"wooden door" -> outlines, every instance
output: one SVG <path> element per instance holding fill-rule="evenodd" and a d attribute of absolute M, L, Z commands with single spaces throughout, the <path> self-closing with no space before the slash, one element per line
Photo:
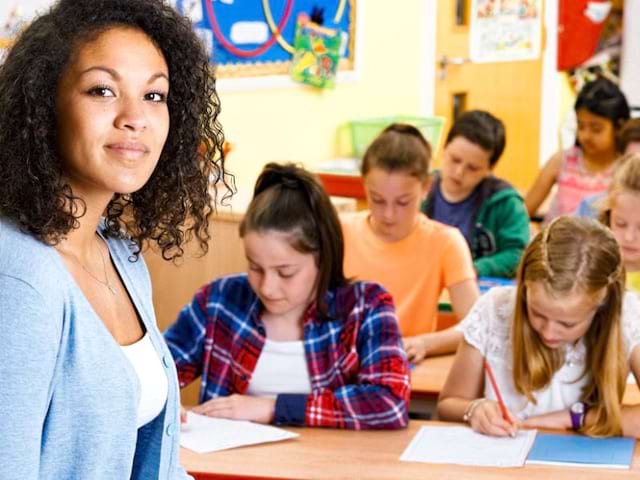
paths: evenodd
<path fill-rule="evenodd" d="M 506 123 L 506 149 L 495 170 L 496 175 L 506 179 L 524 193 L 535 179 L 539 168 L 539 143 L 541 100 L 542 58 L 531 60 L 474 64 L 469 61 L 469 41 L 471 0 L 437 0 L 437 20 L 435 114 L 446 118 L 445 134 L 451 126 L 455 113 L 473 109 L 486 109 Z M 444 56 L 450 61 L 445 68 L 440 65 Z M 439 165 L 439 158 L 434 164 Z"/>

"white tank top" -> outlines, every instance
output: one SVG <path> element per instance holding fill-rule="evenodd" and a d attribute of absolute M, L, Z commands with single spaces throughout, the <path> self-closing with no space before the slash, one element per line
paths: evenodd
<path fill-rule="evenodd" d="M 137 429 L 154 419 L 163 409 L 167 399 L 168 391 L 168 384 L 167 377 L 160 359 L 147 333 L 146 332 L 142 339 L 128 346 L 121 346 L 123 352 L 132 365 L 138 377 L 141 388 L 141 393 L 137 413 Z"/>
<path fill-rule="evenodd" d="M 266 339 L 263 349 L 259 357 L 247 391 L 248 395 L 274 397 L 283 393 L 306 394 L 311 393 L 311 386 L 304 349 L 303 341 L 291 341 L 279 342 Z"/>

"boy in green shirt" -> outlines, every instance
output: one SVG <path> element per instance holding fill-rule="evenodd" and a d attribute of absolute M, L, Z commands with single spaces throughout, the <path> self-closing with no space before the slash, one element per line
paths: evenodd
<path fill-rule="evenodd" d="M 487 111 L 473 110 L 462 114 L 455 122 L 447 136 L 443 153 L 442 170 L 434 174 L 432 188 L 421 209 L 430 218 L 459 228 L 469 245 L 478 276 L 507 277 L 514 276 L 521 255 L 529 240 L 529 219 L 522 196 L 507 182 L 494 176 L 492 172 L 505 147 L 505 132 L 503 123 Z"/>

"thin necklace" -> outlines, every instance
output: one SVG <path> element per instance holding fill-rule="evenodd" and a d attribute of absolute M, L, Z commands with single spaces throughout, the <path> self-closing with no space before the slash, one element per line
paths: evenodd
<path fill-rule="evenodd" d="M 102 263 L 104 276 L 105 280 L 102 280 L 95 275 L 88 269 L 85 266 L 75 255 L 70 255 L 81 267 L 82 269 L 96 281 L 109 289 L 109 290 L 113 295 L 117 295 L 117 291 L 114 285 L 110 282 L 107 274 L 106 263 L 103 253 L 98 244 L 99 253 Z"/>

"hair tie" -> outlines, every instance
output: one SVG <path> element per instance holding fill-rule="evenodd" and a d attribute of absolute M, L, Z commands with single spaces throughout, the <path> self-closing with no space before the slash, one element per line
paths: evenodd
<path fill-rule="evenodd" d="M 292 177 L 284 175 L 281 178 L 281 183 L 283 187 L 294 190 L 301 190 L 301 184 L 299 180 L 299 179 Z"/>
<path fill-rule="evenodd" d="M 615 270 L 609 275 L 607 281 L 608 281 L 608 285 L 611 285 L 617 282 L 622 273 L 622 269 L 623 265 L 621 261 L 617 266 Z"/>

